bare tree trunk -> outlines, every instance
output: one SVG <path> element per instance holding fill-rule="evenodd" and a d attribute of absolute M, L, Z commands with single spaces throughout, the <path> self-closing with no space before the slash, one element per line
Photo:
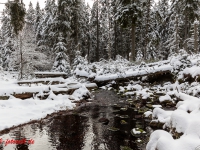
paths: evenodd
<path fill-rule="evenodd" d="M 187 52 L 187 41 L 186 41 L 188 37 L 188 18 L 189 17 L 185 16 L 185 37 L 184 44 L 184 48 Z"/>
<path fill-rule="evenodd" d="M 123 48 L 123 37 L 124 31 L 122 27 L 120 27 L 120 35 L 119 33 L 120 37 L 119 42 L 120 40 L 119 48 L 119 52 L 118 52 L 121 56 L 126 57 L 124 53 L 122 52 Z M 128 58 L 128 60 L 129 60 L 129 59 Z"/>
<path fill-rule="evenodd" d="M 132 47 L 131 52 L 130 61 L 135 61 L 136 57 L 135 46 L 135 32 L 136 28 L 135 24 L 132 24 Z"/>
<path fill-rule="evenodd" d="M 76 26 L 75 24 L 76 28 L 75 27 L 76 31 L 74 32 L 76 32 L 75 39 L 75 44 L 78 45 L 79 43 L 79 34 L 78 21 L 78 15 L 76 10 Z M 80 51 L 80 50 L 79 49 L 79 51 Z"/>
<path fill-rule="evenodd" d="M 114 32 L 115 40 L 114 44 L 115 42 L 114 49 L 114 59 L 116 59 L 117 51 L 117 25 L 115 20 L 114 23 Z"/>
<path fill-rule="evenodd" d="M 109 29 L 108 33 L 109 31 L 108 36 L 108 58 L 110 61 L 111 57 L 111 32 L 110 34 L 111 30 L 111 27 L 110 14 L 109 4 L 107 4 L 108 8 L 108 15 L 107 13 L 108 17 L 108 31 Z"/>
<path fill-rule="evenodd" d="M 87 54 L 88 64 L 90 61 L 90 35 L 88 35 L 88 50 Z"/>
<path fill-rule="evenodd" d="M 99 61 L 99 16 L 98 18 L 99 14 L 98 1 L 98 0 L 97 1 L 97 17 L 96 15 L 97 19 L 97 42 L 96 55 L 96 61 Z"/>
<path fill-rule="evenodd" d="M 20 74 L 19 79 L 21 80 L 23 77 L 23 58 L 22 45 L 22 36 L 20 32 L 19 37 L 19 44 L 20 58 Z"/>
<path fill-rule="evenodd" d="M 150 16 L 150 10 L 151 4 L 151 0 L 148 0 L 147 4 L 147 8 L 146 23 L 145 32 L 146 36 L 145 41 L 145 45 L 143 55 L 145 61 L 147 58 L 147 52 L 149 40 L 148 34 L 149 24 L 150 20 L 149 22 Z"/>
<path fill-rule="evenodd" d="M 175 31 L 176 29 L 176 37 L 175 41 L 176 49 L 175 50 L 177 54 L 178 52 L 179 45 L 178 38 L 178 17 L 176 15 L 176 24 L 175 29 L 176 27 Z"/>
<path fill-rule="evenodd" d="M 195 21 L 194 23 L 194 52 L 197 53 L 198 53 L 198 25 Z"/>

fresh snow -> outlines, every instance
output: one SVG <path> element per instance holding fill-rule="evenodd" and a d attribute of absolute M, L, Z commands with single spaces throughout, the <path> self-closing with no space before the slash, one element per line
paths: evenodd
<path fill-rule="evenodd" d="M 184 74 L 190 74 L 193 78 L 197 76 L 198 75 L 200 75 L 200 67 L 198 66 L 193 66 L 190 68 L 186 68 L 181 72 Z"/>
<path fill-rule="evenodd" d="M 160 96 L 159 99 L 160 102 L 168 101 L 172 101 L 171 97 L 167 94 L 168 95 L 162 96 Z"/>
<path fill-rule="evenodd" d="M 41 84 L 37 85 L 30 85 L 32 86 L 24 85 L 20 86 L 16 83 L 18 83 L 13 74 L 5 73 L 0 73 L 0 96 L 4 96 L 6 95 L 10 97 L 8 100 L 0 100 L 0 118 L 1 122 L 0 126 L 0 130 L 3 130 L 7 128 L 21 124 L 26 123 L 32 120 L 37 120 L 43 118 L 47 115 L 61 110 L 69 110 L 75 108 L 75 103 L 72 101 L 77 101 L 81 99 L 86 95 L 90 94 L 86 87 L 93 87 L 97 84 L 90 83 L 86 84 L 84 83 L 80 83 L 76 81 L 72 78 L 66 79 L 60 78 L 36 79 L 23 81 L 21 82 L 26 82 L 49 81 L 55 81 L 64 82 L 64 84 L 50 85 L 45 85 Z M 36 95 L 32 98 L 24 100 L 13 97 L 11 94 L 16 93 L 23 93 L 26 92 L 34 92 L 34 93 L 38 92 L 38 95 L 43 95 L 45 91 L 49 93 L 49 97 L 45 100 L 39 100 Z M 56 95 L 51 91 L 56 91 L 70 89 L 72 88 L 77 88 L 72 95 Z"/>
<path fill-rule="evenodd" d="M 1 119 L 0 130 L 1 130 L 12 127 L 13 125 L 17 125 L 28 122 L 32 120 L 37 120 L 43 118 L 48 114 L 61 110 L 71 109 L 75 107 L 75 104 L 73 103 L 69 100 L 69 96 L 57 95 L 59 96 L 53 96 L 51 95 L 47 100 L 31 99 L 29 99 L 23 100 L 12 97 L 8 100 L 2 101 L 0 101 L 0 121 Z M 52 101 L 52 96 L 53 98 L 53 100 Z"/>
<path fill-rule="evenodd" d="M 110 83 L 100 88 L 110 90 L 112 89 L 111 85 L 116 84 L 113 80 L 120 78 L 124 78 L 132 76 L 138 76 L 142 77 L 142 81 L 129 81 L 127 86 L 120 86 L 118 93 L 129 97 L 136 96 L 136 99 L 151 101 L 155 93 L 157 93 L 156 101 L 156 105 L 152 104 L 152 108 L 143 114 L 146 117 L 152 117 L 152 121 L 163 124 L 163 130 L 155 130 L 151 135 L 148 143 L 146 146 L 146 150 L 193 150 L 200 145 L 200 123 L 199 119 L 200 113 L 200 85 L 198 81 L 195 81 L 191 83 L 186 82 L 180 83 L 177 79 L 174 83 L 168 82 L 156 85 L 153 84 L 148 86 L 142 82 L 147 79 L 147 75 L 153 73 L 161 71 L 170 71 L 180 79 L 184 79 L 184 75 L 191 75 L 195 80 L 199 74 L 200 76 L 199 58 L 191 56 L 186 59 L 192 60 L 189 65 L 184 64 L 182 55 L 170 58 L 171 60 L 156 62 L 157 63 L 135 65 L 125 60 L 107 61 L 88 64 L 79 64 L 73 71 L 74 75 L 84 77 L 98 81 L 110 80 Z M 90 94 L 86 87 L 92 87 L 96 85 L 89 83 L 85 83 L 86 79 L 81 78 L 79 79 L 70 78 L 66 79 L 60 78 L 37 79 L 22 81 L 23 85 L 19 86 L 16 79 L 13 75 L 4 73 L 0 73 L 0 96 L 4 96 L 6 95 L 10 96 L 9 100 L 1 100 L 0 105 L 1 121 L 0 130 L 33 120 L 42 118 L 49 114 L 61 110 L 72 109 L 76 106 L 73 102 L 80 100 L 86 95 L 90 95 Z M 35 92 L 38 94 L 33 97 L 34 98 L 23 100 L 12 97 L 12 93 L 23 93 L 26 92 Z M 53 91 L 72 89 L 73 88 L 77 88 L 72 95 L 55 95 Z M 177 106 L 172 110 L 168 110 L 163 106 L 159 105 L 159 103 L 172 101 Z M 57 85 L 44 85 L 40 83 L 37 85 L 33 83 L 50 80 L 50 82 L 57 81 L 61 83 Z M 48 91 L 49 97 L 45 100 L 40 100 L 36 97 L 43 94 Z M 135 128 L 131 130 L 135 135 L 142 132 Z M 25 82 L 32 82 L 33 84 L 27 86 Z M 174 132 L 178 135 L 175 140 L 173 136 Z M 180 68 L 183 64 L 184 68 Z"/>

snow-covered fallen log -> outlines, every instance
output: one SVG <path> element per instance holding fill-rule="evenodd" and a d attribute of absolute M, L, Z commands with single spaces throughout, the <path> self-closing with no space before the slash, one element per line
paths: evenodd
<path fill-rule="evenodd" d="M 65 79 L 69 77 L 69 75 L 65 73 L 61 72 L 34 72 L 34 73 L 37 79 L 38 78 L 50 78 L 63 77 Z"/>
<path fill-rule="evenodd" d="M 83 86 L 84 86 L 88 89 L 97 88 L 97 85 L 94 83 L 83 84 L 74 82 L 65 84 L 51 85 L 46 85 L 30 87 L 24 86 L 20 86 L 12 88 L 10 87 L 5 88 L 1 89 L 0 90 L 0 99 L 8 99 L 11 95 L 17 98 L 24 99 L 30 98 L 39 93 L 46 93 L 43 95 L 48 95 L 48 93 L 52 91 L 53 93 L 57 95 L 60 94 L 72 94 L 75 90 L 80 88 Z"/>
<path fill-rule="evenodd" d="M 142 77 L 146 77 L 147 81 L 151 82 L 155 80 L 153 79 L 156 78 L 156 80 L 155 81 L 159 79 L 160 78 L 167 76 L 167 77 L 174 76 L 171 73 L 171 68 L 169 67 L 168 69 L 164 70 L 159 70 L 155 71 L 157 70 L 146 71 L 146 70 L 130 72 L 125 72 L 127 73 L 121 74 L 103 75 L 97 76 L 94 78 L 88 79 L 92 82 L 99 83 L 103 83 L 113 81 L 127 81 L 136 79 Z"/>
<path fill-rule="evenodd" d="M 40 84 L 38 83 L 45 84 L 54 84 L 52 85 L 57 84 L 63 84 L 67 81 L 65 79 L 61 77 L 56 77 L 58 78 L 45 78 L 39 79 L 29 80 L 17 81 L 16 84 L 21 85 L 27 85 L 31 86 L 33 84 Z"/>

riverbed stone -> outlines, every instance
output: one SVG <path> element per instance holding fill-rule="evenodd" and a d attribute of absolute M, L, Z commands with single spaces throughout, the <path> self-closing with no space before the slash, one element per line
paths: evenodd
<path fill-rule="evenodd" d="M 110 122 L 109 121 L 107 118 L 100 118 L 98 121 L 106 125 Z"/>

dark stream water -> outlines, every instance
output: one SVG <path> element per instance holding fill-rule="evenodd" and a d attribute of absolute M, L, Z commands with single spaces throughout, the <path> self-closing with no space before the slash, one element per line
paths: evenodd
<path fill-rule="evenodd" d="M 148 134 L 143 134 L 136 137 L 131 134 L 131 130 L 137 127 L 141 129 L 146 129 L 146 125 L 144 120 L 140 118 L 141 114 L 137 114 L 134 110 L 127 107 L 129 106 L 125 98 L 120 98 L 115 92 L 111 91 L 100 90 L 94 93 L 95 97 L 93 103 L 87 104 L 83 104 L 83 106 L 78 109 L 66 114 L 57 115 L 42 121 L 39 123 L 35 123 L 23 126 L 10 131 L 9 134 L 2 135 L 1 137 L 5 142 L 7 138 L 8 139 L 20 140 L 21 139 L 26 139 L 26 143 L 20 144 L 8 144 L 6 147 L 4 142 L 0 144 L 0 150 L 129 150 L 128 147 L 134 150 L 143 150 L 145 146 L 146 141 L 148 138 Z M 123 107 L 124 108 L 129 108 L 126 110 L 119 110 Z M 120 124 L 125 121 L 128 124 Z M 115 129 L 119 131 L 110 131 Z M 113 104 L 118 104 L 117 106 Z"/>

